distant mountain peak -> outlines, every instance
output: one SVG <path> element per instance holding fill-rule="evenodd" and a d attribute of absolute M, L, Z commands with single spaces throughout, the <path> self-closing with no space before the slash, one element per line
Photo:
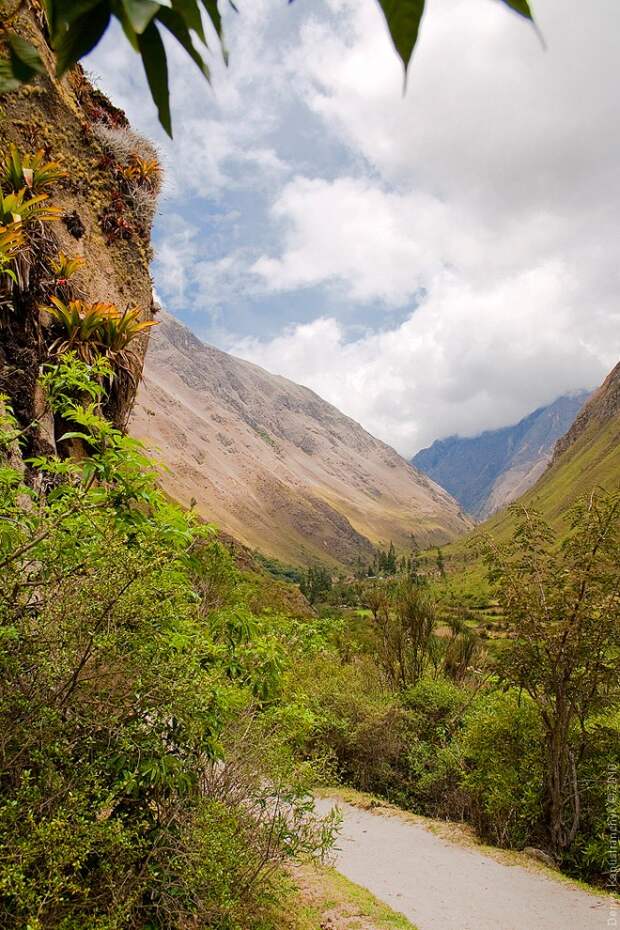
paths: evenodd
<path fill-rule="evenodd" d="M 556 443 L 568 430 L 589 395 L 587 391 L 577 391 L 558 398 L 551 404 L 537 409 L 513 425 L 483 432 L 479 436 L 468 438 L 453 436 L 437 441 L 413 457 L 412 463 L 453 495 L 466 512 L 479 519 L 484 519 L 521 495 L 535 483 L 550 463 Z"/>

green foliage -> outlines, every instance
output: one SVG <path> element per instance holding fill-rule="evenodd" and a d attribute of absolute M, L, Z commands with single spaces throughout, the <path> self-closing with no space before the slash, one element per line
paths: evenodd
<path fill-rule="evenodd" d="M 460 739 L 460 746 L 465 772 L 460 783 L 469 796 L 470 814 L 480 834 L 498 845 L 520 848 L 545 840 L 539 833 L 544 817 L 544 733 L 540 717 L 534 704 L 524 695 L 519 696 L 517 692 L 492 693 L 480 700 L 467 716 Z"/>
<path fill-rule="evenodd" d="M 15 416 L 8 396 L 4 394 L 0 394 L 0 456 L 4 454 L 20 435 L 20 430 L 18 422 Z"/>
<path fill-rule="evenodd" d="M 435 635 L 436 619 L 436 606 L 430 591 L 408 576 L 401 576 L 390 591 L 389 598 L 376 615 L 378 656 L 387 679 L 392 687 L 403 689 L 417 682 L 429 667 L 438 667 L 440 657 L 438 640 Z"/>
<path fill-rule="evenodd" d="M 48 204 L 46 193 L 28 197 L 28 190 L 24 188 L 17 192 L 5 194 L 0 190 L 0 226 L 8 226 L 13 223 L 20 223 L 25 227 L 36 221 L 41 222 L 50 222 L 60 218 L 60 210 Z"/>
<path fill-rule="evenodd" d="M 0 24 L 0 39 L 5 49 L 5 56 L 0 58 L 0 95 L 16 90 L 24 83 L 31 81 L 36 75 L 44 72 L 44 67 L 37 50 L 28 42 L 10 28 L 10 20 Z"/>
<path fill-rule="evenodd" d="M 80 300 L 71 300 L 67 303 L 55 296 L 50 296 L 50 304 L 40 307 L 62 326 L 64 333 L 51 343 L 50 355 L 63 355 L 74 351 L 86 363 L 93 364 L 98 357 L 104 356 L 116 367 L 123 368 L 131 375 L 138 362 L 138 357 L 126 347 L 135 339 L 157 323 L 151 320 L 142 321 L 139 308 L 130 308 L 122 312 L 113 304 L 100 302 L 90 303 Z"/>
<path fill-rule="evenodd" d="M 25 242 L 21 222 L 14 221 L 5 226 L 0 226 L 0 289 L 4 285 L 3 278 L 7 278 L 16 284 L 17 278 L 12 267 L 11 267 L 22 250 Z"/>
<path fill-rule="evenodd" d="M 57 76 L 61 76 L 96 46 L 106 31 L 113 17 L 118 19 L 131 46 L 140 55 L 152 97 L 157 108 L 160 122 L 168 134 L 172 135 L 167 58 L 161 31 L 172 34 L 208 81 L 210 73 L 202 52 L 194 43 L 194 35 L 206 48 L 201 9 L 217 33 L 226 60 L 221 18 L 216 0 L 179 0 L 170 4 L 147 0 L 83 0 L 69 3 L 65 0 L 44 0 L 52 45 L 56 54 Z M 406 71 L 415 47 L 426 0 L 378 0 L 396 50 Z M 0 60 L 0 94 L 12 91 L 44 70 L 37 50 L 11 30 L 9 22 L 0 26 L 0 39 L 9 51 L 6 59 Z M 501 0 L 509 7 L 527 19 L 533 19 L 527 0 Z M 236 10 L 233 0 L 228 0 L 229 6 Z"/>
<path fill-rule="evenodd" d="M 11 144 L 2 164 L 0 178 L 0 186 L 16 194 L 26 187 L 34 195 L 39 194 L 46 188 L 51 186 L 69 175 L 57 162 L 45 162 L 45 151 L 41 150 L 33 154 L 22 155 L 14 144 Z"/>
<path fill-rule="evenodd" d="M 255 552 L 254 557 L 261 566 L 266 571 L 275 578 L 285 581 L 301 585 L 304 574 L 302 570 L 293 566 L 287 565 L 274 558 L 268 557 L 259 552 Z"/>
<path fill-rule="evenodd" d="M 332 579 L 328 570 L 323 566 L 310 566 L 302 578 L 300 585 L 300 589 L 311 605 L 314 605 L 323 598 L 332 587 Z"/>
<path fill-rule="evenodd" d="M 45 365 L 40 381 L 53 411 L 65 416 L 80 401 L 87 397 L 93 402 L 101 400 L 105 395 L 103 380 L 112 378 L 113 374 L 109 361 L 99 356 L 92 365 L 86 363 L 74 353 L 65 353 L 56 363 Z"/>
<path fill-rule="evenodd" d="M 577 835 L 581 813 L 580 792 L 576 763 L 587 743 L 586 718 L 617 703 L 620 666 L 620 492 L 593 492 L 572 509 L 570 535 L 560 543 L 547 523 L 534 511 L 521 509 L 512 542 L 497 548 L 490 539 L 487 544 L 487 558 L 496 584 L 511 642 L 501 655 L 499 673 L 505 682 L 523 689 L 536 705 L 544 725 L 546 746 L 545 784 L 549 834 L 554 850 L 561 852 L 569 848 Z"/>
<path fill-rule="evenodd" d="M 63 251 L 59 251 L 57 258 L 50 261 L 50 268 L 56 279 L 57 283 L 64 284 L 71 277 L 84 267 L 85 263 L 85 259 L 80 256 L 69 257 Z"/>
<path fill-rule="evenodd" d="M 139 445 L 112 427 L 97 412 L 111 368 L 102 358 L 92 367 L 72 355 L 47 368 L 43 380 L 52 408 L 73 427 L 90 452 L 78 462 L 42 458 L 30 463 L 41 475 L 36 491 L 24 484 L 20 473 L 8 467 L 0 468 L 0 729 L 0 924 L 10 930 L 21 928 L 123 930 L 128 927 L 208 926 L 249 930 L 262 924 L 274 895 L 276 870 L 284 860 L 320 856 L 333 838 L 333 825 L 313 819 L 305 766 L 297 766 L 276 727 L 285 645 L 268 622 L 255 618 L 234 601 L 234 573 L 214 545 L 213 531 L 169 503 L 157 490 L 152 469 Z M 5 405 L 0 434 L 11 444 L 17 423 Z M 204 587 L 212 570 L 220 577 Z"/>

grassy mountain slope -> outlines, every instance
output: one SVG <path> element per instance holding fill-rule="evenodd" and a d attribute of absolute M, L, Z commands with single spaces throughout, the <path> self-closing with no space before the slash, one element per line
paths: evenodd
<path fill-rule="evenodd" d="M 466 438 L 455 436 L 437 441 L 429 448 L 421 450 L 412 460 L 413 464 L 443 487 L 457 499 L 465 511 L 480 519 L 484 519 L 527 491 L 543 473 L 551 460 L 555 443 L 568 430 L 588 396 L 586 391 L 561 397 L 549 405 L 538 409 L 512 426 L 486 431 L 476 437 Z"/>
<path fill-rule="evenodd" d="M 566 435 L 558 441 L 552 463 L 534 486 L 517 500 L 517 504 L 537 509 L 554 528 L 560 531 L 567 527 L 565 515 L 567 510 L 581 497 L 597 487 L 612 489 L 620 487 L 620 363 L 613 370 L 602 385 L 590 398 Z M 465 571 L 467 581 L 481 581 L 485 570 L 472 554 L 471 542 L 482 533 L 489 533 L 500 542 L 508 539 L 515 529 L 516 517 L 507 508 L 486 520 L 472 533 L 448 547 L 445 552 L 448 564 L 454 573 Z"/>

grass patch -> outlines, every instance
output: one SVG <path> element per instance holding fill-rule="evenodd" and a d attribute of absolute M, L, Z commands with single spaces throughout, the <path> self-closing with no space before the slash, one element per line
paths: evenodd
<path fill-rule="evenodd" d="M 396 912 L 373 896 L 370 892 L 345 878 L 332 868 L 307 866 L 294 871 L 294 882 L 302 903 L 293 900 L 287 914 L 282 916 L 282 923 L 276 930 L 319 930 L 328 926 L 330 930 L 418 930 L 415 926 L 402 915 Z"/>

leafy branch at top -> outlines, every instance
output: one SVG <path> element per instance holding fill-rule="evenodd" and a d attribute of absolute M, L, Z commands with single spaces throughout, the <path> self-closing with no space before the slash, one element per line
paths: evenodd
<path fill-rule="evenodd" d="M 105 33 L 112 19 L 118 20 L 128 41 L 141 58 L 149 87 L 161 124 L 167 133 L 172 137 L 168 65 L 162 34 L 170 33 L 183 48 L 208 81 L 211 77 L 202 49 L 208 49 L 203 16 L 217 34 L 223 56 L 227 58 L 217 0 L 166 0 L 160 3 L 155 0 L 42 0 L 48 23 L 51 44 L 56 56 L 56 75 L 60 77 L 96 46 Z M 5 12 L 0 27 L 0 45 L 4 47 L 4 57 L 0 57 L 0 94 L 10 92 L 43 72 L 44 67 L 36 48 L 15 32 L 13 25 L 24 3 L 19 3 L 9 16 Z M 377 0 L 385 18 L 394 45 L 406 72 L 417 41 L 426 0 Z M 534 21 L 528 0 L 498 0 L 522 17 Z M 234 0 L 227 0 L 229 6 L 236 11 Z"/>

